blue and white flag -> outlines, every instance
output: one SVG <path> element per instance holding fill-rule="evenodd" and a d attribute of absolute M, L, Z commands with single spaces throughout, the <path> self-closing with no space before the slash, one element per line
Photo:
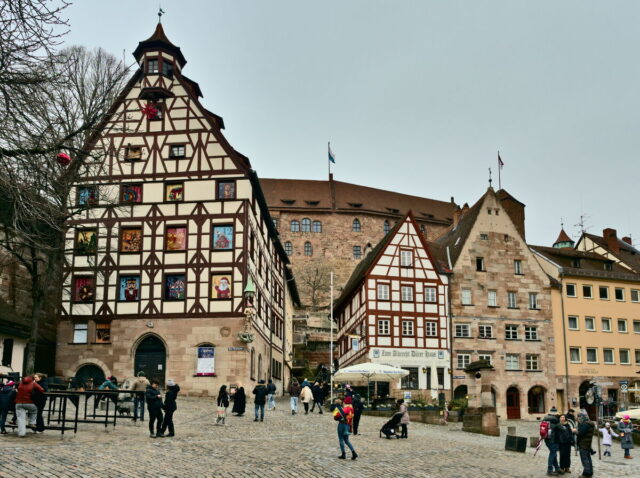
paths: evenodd
<path fill-rule="evenodd" d="M 335 164 L 335 156 L 331 149 L 330 144 L 329 142 L 328 144 L 328 157 L 329 161 Z"/>

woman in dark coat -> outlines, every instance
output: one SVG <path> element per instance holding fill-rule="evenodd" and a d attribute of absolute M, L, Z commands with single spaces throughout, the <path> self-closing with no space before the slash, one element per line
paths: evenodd
<path fill-rule="evenodd" d="M 171 437 L 175 436 L 175 432 L 173 420 L 173 415 L 177 408 L 176 398 L 181 388 L 171 379 L 167 381 L 167 388 L 165 394 L 165 398 L 163 407 L 165 411 L 161 432 L 163 436 L 168 427 L 169 432 L 167 436 Z"/>
<path fill-rule="evenodd" d="M 234 404 L 232 409 L 232 413 L 236 414 L 238 416 L 243 416 L 246 410 L 246 397 L 244 388 L 241 385 L 237 390 L 234 396 Z"/>
<path fill-rule="evenodd" d="M 48 391 L 48 386 L 47 375 L 42 373 L 36 373 L 34 376 L 34 380 L 45 390 L 42 393 L 36 390 L 32 393 L 32 397 L 33 401 L 37 408 L 36 432 L 41 433 L 45 430 L 45 425 L 44 421 L 43 414 L 46 404 L 47 398 L 44 393 Z"/>
<path fill-rule="evenodd" d="M 229 395 L 226 385 L 221 385 L 217 398 L 217 416 L 216 425 L 224 425 L 226 417 L 226 411 L 229 405 Z"/>
<path fill-rule="evenodd" d="M 558 434 L 559 452 L 560 457 L 559 462 L 560 471 L 564 473 L 570 473 L 571 463 L 571 450 L 573 443 L 574 436 L 572 424 L 567 420 L 565 415 L 561 415 L 559 425 L 556 430 Z"/>

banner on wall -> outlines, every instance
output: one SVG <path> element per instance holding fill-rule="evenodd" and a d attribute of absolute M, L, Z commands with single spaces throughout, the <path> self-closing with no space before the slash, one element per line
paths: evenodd
<path fill-rule="evenodd" d="M 215 376 L 215 347 L 198 347 L 197 364 L 197 369 L 196 376 Z"/>

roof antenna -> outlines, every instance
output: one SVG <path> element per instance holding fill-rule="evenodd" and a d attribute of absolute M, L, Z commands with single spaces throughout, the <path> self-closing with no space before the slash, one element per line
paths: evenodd
<path fill-rule="evenodd" d="M 162 8 L 160 4 L 159 3 L 158 16 L 159 18 L 158 23 L 161 23 L 161 19 L 162 15 L 166 13 Z"/>
<path fill-rule="evenodd" d="M 488 168 L 489 172 L 489 186 L 491 189 L 492 185 L 492 178 L 491 176 L 492 172 L 491 168 Z"/>
<path fill-rule="evenodd" d="M 583 234 L 588 231 L 586 231 L 586 225 L 585 221 L 589 217 L 583 214 L 580 216 L 580 220 L 579 223 L 575 224 L 574 227 L 580 227 L 581 233 L 582 234 Z"/>

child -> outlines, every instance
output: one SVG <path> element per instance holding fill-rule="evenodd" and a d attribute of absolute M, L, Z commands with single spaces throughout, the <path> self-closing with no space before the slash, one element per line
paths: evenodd
<path fill-rule="evenodd" d="M 603 439 L 602 443 L 604 448 L 604 456 L 611 456 L 612 437 L 618 437 L 619 435 L 612 430 L 609 422 L 605 422 L 605 427 L 598 430 L 603 434 Z"/>

